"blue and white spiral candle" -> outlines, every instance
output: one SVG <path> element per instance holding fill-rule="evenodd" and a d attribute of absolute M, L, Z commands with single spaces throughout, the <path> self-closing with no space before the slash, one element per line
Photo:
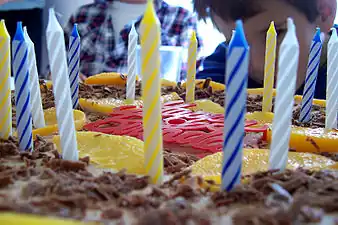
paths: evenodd
<path fill-rule="evenodd" d="M 33 150 L 32 129 L 32 121 L 30 99 L 29 71 L 28 64 L 28 45 L 24 38 L 24 34 L 21 22 L 18 22 L 16 32 L 12 42 L 12 62 L 13 72 L 15 79 L 15 91 L 16 113 L 16 123 L 19 142 L 19 147 L 21 151 Z"/>
<path fill-rule="evenodd" d="M 224 139 L 223 153 L 222 178 L 222 189 L 228 191 L 229 191 L 236 185 L 240 183 L 241 177 L 242 157 L 243 151 L 243 141 L 245 133 L 244 128 L 246 108 L 247 88 L 249 61 L 249 47 L 245 37 L 242 21 L 236 21 L 236 31 L 228 49 L 227 55 L 226 72 L 226 100 L 225 104 Z"/>
<path fill-rule="evenodd" d="M 306 78 L 305 83 L 305 87 L 304 89 L 302 102 L 301 111 L 299 119 L 300 122 L 309 122 L 311 118 L 311 113 L 315 91 L 318 72 L 319 67 L 322 48 L 322 43 L 320 35 L 321 35 L 320 30 L 321 29 L 317 28 L 317 31 L 313 39 L 312 44 L 310 50 L 309 59 Z"/>
<path fill-rule="evenodd" d="M 79 71 L 80 57 L 80 38 L 77 27 L 77 24 L 74 24 L 72 32 L 69 38 L 68 62 L 69 72 L 70 85 L 71 91 L 72 105 L 75 110 L 78 106 L 78 102 L 79 102 L 78 98 L 79 86 L 79 75 L 80 69 Z"/>

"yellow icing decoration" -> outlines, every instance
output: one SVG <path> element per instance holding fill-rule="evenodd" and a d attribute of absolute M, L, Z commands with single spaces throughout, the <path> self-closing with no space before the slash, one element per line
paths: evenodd
<path fill-rule="evenodd" d="M 128 102 L 124 100 L 114 99 L 101 99 L 97 100 L 89 99 L 85 99 L 81 98 L 80 100 L 79 98 L 79 103 L 82 109 L 86 110 L 84 111 L 96 112 L 100 113 L 107 114 L 111 113 L 113 109 L 119 107 L 127 105 L 134 105 L 139 107 L 143 105 L 142 100 L 135 100 L 132 104 L 128 104 Z M 173 93 L 168 95 L 165 95 L 161 96 L 161 102 L 164 103 L 177 100 L 181 100 L 177 93 Z"/>
<path fill-rule="evenodd" d="M 220 91 L 225 90 L 225 85 L 223 84 L 212 81 L 211 81 L 209 85 L 210 86 L 212 87 L 213 91 Z M 201 88 L 203 88 L 203 86 L 206 80 L 204 79 L 196 79 L 195 82 L 196 87 Z M 186 88 L 186 82 L 183 82 L 182 85 L 182 87 Z"/>
<path fill-rule="evenodd" d="M 252 113 L 247 113 L 246 115 L 246 119 L 251 120 L 255 120 L 259 122 L 261 124 L 272 124 L 273 119 L 274 115 L 273 113 L 269 112 L 254 112 Z"/>
<path fill-rule="evenodd" d="M 84 82 L 85 84 L 90 85 L 126 85 L 127 77 L 128 76 L 120 73 L 110 72 L 112 73 L 102 73 L 92 76 L 88 77 Z M 137 81 L 139 79 L 137 75 L 136 78 Z"/>
<path fill-rule="evenodd" d="M 331 169 L 337 167 L 337 165 L 334 161 L 327 158 L 323 156 L 307 153 L 303 153 L 289 152 L 288 162 L 287 169 L 295 169 L 299 167 L 316 170 L 319 169 Z M 220 176 L 222 165 L 222 152 L 220 152 L 206 157 L 198 161 L 191 167 L 193 175 L 198 175 L 203 177 L 207 180 L 213 180 L 216 182 L 220 182 Z M 264 171 L 268 170 L 269 158 L 269 151 L 262 149 L 243 149 L 243 156 L 242 175 L 248 175 L 260 171 Z"/>
<path fill-rule="evenodd" d="M 207 99 L 203 99 L 201 100 L 197 100 L 193 102 L 196 104 L 196 107 L 193 108 L 193 111 L 200 111 L 217 114 L 223 114 L 224 112 L 224 107 Z"/>
<path fill-rule="evenodd" d="M 103 73 L 92 76 L 87 78 L 84 82 L 85 84 L 90 85 L 118 85 L 122 86 L 126 85 L 127 77 L 127 75 L 113 72 L 109 73 Z M 170 86 L 174 87 L 178 84 L 176 82 L 167 80 L 165 79 L 161 79 L 161 85 L 164 86 Z M 137 82 L 139 79 L 139 78 L 137 75 L 136 78 Z"/>
<path fill-rule="evenodd" d="M 338 132 L 334 131 L 326 132 L 324 128 L 319 128 L 313 129 L 309 128 L 293 127 L 290 140 L 290 148 L 299 152 L 312 152 L 316 153 L 325 152 L 338 152 Z M 269 129 L 268 134 L 268 141 L 271 142 L 271 132 Z"/>
<path fill-rule="evenodd" d="M 95 223 L 83 223 L 66 219 L 60 219 L 48 217 L 38 216 L 29 215 L 12 213 L 1 213 L 0 216 L 0 223 L 3 225 L 46 225 L 44 224 L 53 225 L 78 225 L 85 224 L 92 225 Z"/>
<path fill-rule="evenodd" d="M 48 136 L 58 132 L 58 128 L 57 124 L 56 113 L 55 108 L 49 108 L 51 109 L 44 110 L 44 116 L 46 124 L 46 127 L 41 128 L 32 130 L 34 139 L 36 135 L 44 136 Z M 81 111 L 77 110 L 74 110 L 74 118 L 75 126 L 76 130 L 81 130 L 85 124 L 86 120 L 85 114 Z"/>
<path fill-rule="evenodd" d="M 111 169 L 117 171 L 124 169 L 126 169 L 128 173 L 143 175 L 145 174 L 144 165 L 144 157 L 143 142 L 140 140 L 132 137 L 126 136 L 120 136 L 104 134 L 96 132 L 77 132 L 77 139 L 79 154 L 80 157 L 90 156 L 91 162 L 100 168 Z M 60 149 L 60 136 L 54 136 L 53 141 L 57 146 L 58 149 Z"/>

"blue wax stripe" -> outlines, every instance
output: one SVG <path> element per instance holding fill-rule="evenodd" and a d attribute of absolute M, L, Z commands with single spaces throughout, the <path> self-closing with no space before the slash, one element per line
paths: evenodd
<path fill-rule="evenodd" d="M 25 136 L 25 132 L 26 133 L 29 126 L 30 124 L 31 126 L 31 121 L 29 118 L 22 133 L 22 136 L 20 138 L 20 142 L 21 144 L 23 137 Z"/>
<path fill-rule="evenodd" d="M 304 115 L 303 113 L 303 117 L 300 118 L 300 122 L 303 122 L 307 117 L 310 113 L 312 109 L 312 107 L 309 107 L 306 113 Z M 308 99 L 306 103 L 304 103 L 304 108 L 302 105 L 302 110 L 301 112 L 305 109 L 305 105 L 306 107 L 310 102 L 311 99 L 311 102 L 314 96 L 314 92 L 309 99 Z M 302 115 L 302 113 L 300 114 Z"/>
<path fill-rule="evenodd" d="M 26 100 L 21 111 L 20 112 L 17 122 L 17 125 L 19 125 L 21 121 L 22 117 L 25 113 L 27 109 L 27 107 L 29 103 L 30 98 L 29 95 L 26 99 Z"/>
<path fill-rule="evenodd" d="M 232 99 L 231 98 L 228 102 L 228 106 L 226 107 L 226 111 L 225 118 L 227 118 L 230 112 L 234 106 L 234 105 L 237 101 L 238 97 L 243 91 L 246 91 L 246 87 L 245 87 L 247 83 L 247 76 L 245 76 L 245 77 L 242 81 L 239 88 L 237 90 L 235 94 Z M 230 88 L 229 87 L 228 84 L 226 87 Z"/>
<path fill-rule="evenodd" d="M 73 61 L 74 58 L 77 54 L 79 50 L 79 46 L 80 46 L 78 43 L 77 47 L 73 53 L 69 61 L 69 63 Z"/>
<path fill-rule="evenodd" d="M 77 92 L 79 86 L 77 85 L 73 93 L 72 94 L 72 98 L 71 96 L 72 100 Z"/>
<path fill-rule="evenodd" d="M 312 102 L 314 94 L 314 92 L 312 92 L 310 96 L 306 101 L 306 103 L 305 101 L 303 105 L 302 103 L 302 109 L 303 111 L 303 107 L 304 109 L 308 104 Z M 311 107 L 310 108 L 311 110 Z"/>
<path fill-rule="evenodd" d="M 27 59 L 28 52 L 26 49 L 23 59 L 22 59 L 18 69 L 16 72 L 14 80 L 16 82 L 21 71 Z M 13 60 L 17 60 L 16 58 Z"/>
<path fill-rule="evenodd" d="M 19 90 L 18 96 L 16 98 L 17 101 L 16 102 L 17 105 L 21 97 L 22 93 L 24 89 L 27 84 L 28 80 L 28 71 L 27 74 L 25 77 L 25 79 Z"/>
<path fill-rule="evenodd" d="M 314 61 L 315 60 L 317 59 L 319 54 L 321 51 L 321 47 L 319 47 L 317 51 L 309 63 L 308 66 L 310 66 Z"/>
<path fill-rule="evenodd" d="M 79 59 L 78 59 L 71 70 L 70 75 L 73 74 L 73 73 L 77 66 L 79 62 Z"/>
<path fill-rule="evenodd" d="M 76 99 L 75 103 L 73 105 L 73 109 L 75 109 L 77 107 L 78 103 L 78 99 Z"/>
<path fill-rule="evenodd" d="M 72 42 L 69 48 L 69 50 L 72 49 L 73 46 L 77 39 L 78 38 L 73 38 Z"/>
<path fill-rule="evenodd" d="M 314 48 L 318 43 L 319 42 L 312 42 L 311 49 L 310 47 L 310 52 L 312 52 Z"/>
<path fill-rule="evenodd" d="M 303 106 L 302 104 L 302 109 L 305 108 L 305 106 L 307 106 L 312 100 L 311 96 L 312 97 L 314 96 L 314 92 L 313 91 L 310 97 L 309 97 L 304 104 L 304 107 Z M 311 109 L 311 108 L 310 107 L 310 109 Z"/>
<path fill-rule="evenodd" d="M 234 177 L 231 182 L 226 189 L 227 191 L 231 191 L 233 188 L 235 184 L 235 183 L 240 175 L 241 173 L 242 164 L 241 162 L 240 166 L 239 166 L 237 171 Z"/>
<path fill-rule="evenodd" d="M 29 140 L 29 141 L 25 149 L 30 149 L 32 142 L 32 135 L 31 133 Z M 32 148 L 31 150 L 33 150 Z"/>
<path fill-rule="evenodd" d="M 77 79 L 78 79 L 79 73 L 78 71 L 76 77 L 75 75 L 72 81 L 71 82 L 70 88 L 71 87 L 72 87 Z"/>
<path fill-rule="evenodd" d="M 315 55 L 310 61 L 308 65 L 309 68 L 315 60 L 318 59 L 318 56 L 321 51 L 321 46 L 317 51 Z"/>
<path fill-rule="evenodd" d="M 235 66 L 231 72 L 230 70 L 229 78 L 228 78 L 226 83 L 227 85 L 225 86 L 229 87 L 231 84 L 233 79 L 237 74 L 240 67 L 243 63 L 248 52 L 244 49 L 244 50 L 240 58 L 237 62 Z"/>
<path fill-rule="evenodd" d="M 225 174 L 228 169 L 234 160 L 239 151 L 240 150 L 242 141 L 243 141 L 242 138 L 238 138 L 238 143 L 237 143 L 235 148 L 231 155 L 231 156 L 223 167 L 222 172 L 222 176 L 223 178 Z M 223 154 L 227 154 L 225 153 L 226 149 L 225 148 L 223 151 Z M 226 147 L 226 144 L 223 146 Z"/>
<path fill-rule="evenodd" d="M 308 82 L 311 77 L 311 76 L 316 70 L 317 69 L 318 69 L 320 61 L 321 60 L 318 60 L 317 64 L 316 64 L 312 70 L 313 71 L 310 71 L 309 75 L 306 77 L 305 84 Z"/>
<path fill-rule="evenodd" d="M 15 59 L 16 58 L 20 48 L 21 48 L 21 47 L 23 43 L 24 42 L 19 42 L 19 44 L 16 49 L 15 52 L 13 59 Z"/>
<path fill-rule="evenodd" d="M 318 76 L 316 76 L 311 83 L 303 95 L 304 96 L 305 96 L 309 93 L 307 92 L 310 91 L 312 86 L 316 83 L 317 77 Z M 318 61 L 317 65 L 315 66 L 311 72 L 308 77 L 312 77 L 312 74 L 315 72 L 318 67 L 320 62 Z M 309 82 L 305 83 L 306 84 Z"/>
<path fill-rule="evenodd" d="M 225 143 L 224 146 L 226 146 L 226 145 L 229 141 L 237 127 L 239 126 L 239 122 L 244 116 L 246 109 L 244 106 L 241 110 L 240 114 L 236 119 L 236 121 L 234 121 L 233 125 L 227 133 L 225 138 L 224 143 Z M 229 124 L 225 124 L 223 125 L 227 125 Z"/>

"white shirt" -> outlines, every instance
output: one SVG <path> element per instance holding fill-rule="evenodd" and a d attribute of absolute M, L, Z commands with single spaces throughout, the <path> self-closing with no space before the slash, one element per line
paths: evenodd
<path fill-rule="evenodd" d="M 120 32 L 124 27 L 126 25 L 131 23 L 139 18 L 144 12 L 146 8 L 146 3 L 142 4 L 134 4 L 126 3 L 118 1 L 114 1 L 110 7 L 110 11 L 109 13 L 111 16 L 114 29 L 114 33 L 116 42 L 119 42 L 120 36 Z"/>

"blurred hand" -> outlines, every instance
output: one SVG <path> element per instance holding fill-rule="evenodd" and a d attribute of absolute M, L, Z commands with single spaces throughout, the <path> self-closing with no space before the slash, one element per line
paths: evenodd
<path fill-rule="evenodd" d="M 84 82 L 83 81 L 87 78 L 87 76 L 81 73 L 79 75 L 80 81 Z"/>
<path fill-rule="evenodd" d="M 83 82 L 87 77 L 87 76 L 81 73 L 80 72 L 79 77 L 80 82 Z M 51 80 L 52 78 L 51 77 L 51 73 L 49 73 L 47 77 L 47 80 Z"/>

